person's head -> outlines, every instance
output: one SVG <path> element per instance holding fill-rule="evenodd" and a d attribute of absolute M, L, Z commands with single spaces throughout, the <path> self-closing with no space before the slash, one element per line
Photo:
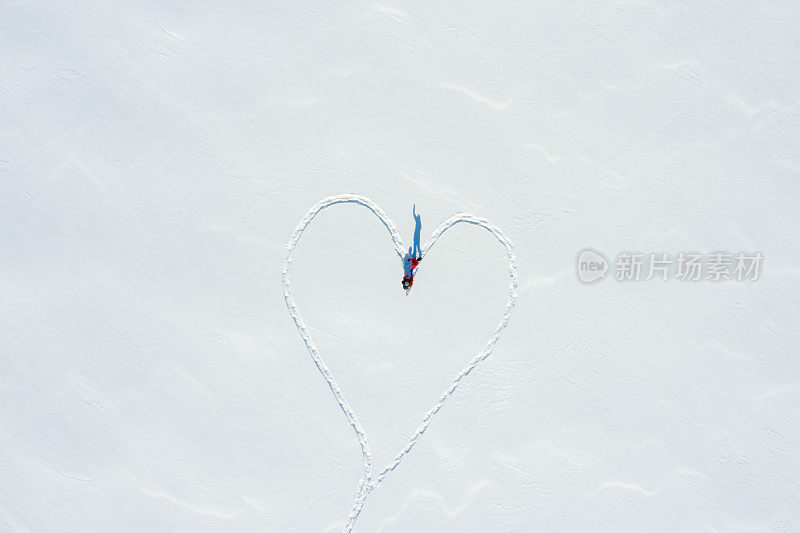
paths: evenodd
<path fill-rule="evenodd" d="M 410 287 L 411 282 L 409 278 L 408 277 L 404 277 L 402 281 L 402 282 L 403 289 L 407 289 L 406 290 Z"/>

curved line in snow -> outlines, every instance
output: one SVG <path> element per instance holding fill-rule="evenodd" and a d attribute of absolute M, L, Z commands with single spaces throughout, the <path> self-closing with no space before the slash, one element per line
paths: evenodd
<path fill-rule="evenodd" d="M 351 203 L 363 206 L 372 211 L 388 230 L 396 252 L 402 264 L 404 260 L 404 245 L 395 225 L 381 208 L 370 199 L 360 195 L 344 194 L 325 198 L 314 205 L 298 223 L 286 245 L 286 254 L 282 269 L 283 292 L 288 311 L 300 334 L 314 363 L 326 381 L 348 422 L 354 430 L 361 448 L 363 468 L 363 474 L 356 490 L 354 501 L 343 530 L 347 533 L 351 531 L 370 493 L 379 486 L 386 476 L 398 466 L 425 432 L 433 419 L 464 378 L 492 353 L 495 345 L 506 328 L 518 295 L 518 276 L 513 244 L 499 228 L 486 219 L 464 213 L 456 214 L 439 225 L 422 248 L 421 257 L 428 253 L 445 231 L 460 223 L 472 224 L 487 229 L 506 250 L 510 280 L 507 303 L 502 317 L 486 345 L 452 381 L 445 391 L 428 411 L 404 448 L 395 456 L 393 460 L 373 477 L 372 458 L 366 435 L 355 413 L 345 398 L 333 375 L 322 358 L 299 312 L 291 290 L 289 270 L 297 244 L 304 231 L 319 212 L 333 205 Z"/>

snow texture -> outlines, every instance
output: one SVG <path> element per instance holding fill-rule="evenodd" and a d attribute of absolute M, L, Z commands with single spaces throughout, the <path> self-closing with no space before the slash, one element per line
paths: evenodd
<path fill-rule="evenodd" d="M 0 531 L 22 532 L 337 533 L 351 526 L 354 533 L 703 532 L 800 532 L 800 11 L 792 0 L 543 0 L 535 2 L 369 1 L 50 0 L 0 1 Z M 616 281 L 613 265 L 606 278 L 586 286 L 576 277 L 575 258 L 588 247 L 613 261 L 618 253 L 762 252 L 764 260 L 758 281 Z M 414 206 L 429 246 L 409 297 L 401 289 L 400 247 L 415 234 Z M 509 241 L 519 280 L 509 328 L 496 330 L 513 289 Z M 310 206 L 345 192 L 354 200 L 329 206 L 306 218 Z M 463 379 L 452 381 L 489 349 L 493 352 Z M 449 217 L 466 211 L 482 219 Z"/>

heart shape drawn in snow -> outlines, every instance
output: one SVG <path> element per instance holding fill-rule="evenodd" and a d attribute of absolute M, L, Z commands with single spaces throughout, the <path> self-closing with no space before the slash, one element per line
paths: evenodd
<path fill-rule="evenodd" d="M 404 245 L 396 227 L 383 210 L 367 197 L 350 194 L 326 197 L 314 205 L 299 222 L 286 245 L 286 254 L 282 269 L 282 280 L 284 296 L 289 313 L 297 327 L 311 357 L 333 393 L 340 407 L 357 436 L 362 451 L 363 473 L 358 485 L 351 510 L 342 531 L 350 532 L 362 509 L 368 496 L 403 459 L 411 450 L 430 424 L 434 417 L 468 374 L 490 355 L 506 327 L 517 298 L 518 277 L 513 245 L 500 229 L 487 220 L 464 213 L 456 214 L 439 225 L 422 248 L 421 256 L 426 255 L 445 231 L 462 222 L 482 227 L 496 237 L 506 250 L 510 283 L 507 302 L 502 317 L 486 345 L 452 381 L 448 387 L 426 414 L 408 442 L 389 464 L 374 475 L 371 455 L 366 435 L 355 413 L 346 400 L 334 377 L 321 356 L 298 310 L 292 293 L 289 272 L 295 248 L 304 231 L 318 213 L 332 205 L 350 203 L 364 206 L 375 214 L 388 230 L 402 265 L 404 261 Z"/>

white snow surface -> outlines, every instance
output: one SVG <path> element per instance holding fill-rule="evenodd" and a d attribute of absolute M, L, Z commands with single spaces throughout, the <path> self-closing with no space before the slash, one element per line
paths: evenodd
<path fill-rule="evenodd" d="M 0 5 L 0 531 L 182 531 L 357 532 L 700 531 L 800 531 L 800 287 L 800 101 L 800 18 L 794 2 L 383 2 L 5 2 Z M 583 286 L 575 275 L 575 256 L 588 247 L 604 252 L 759 251 L 765 256 L 760 280 L 749 282 L 614 281 Z M 422 240 L 432 244 L 408 297 L 401 288 L 401 256 L 413 237 L 412 205 L 422 217 Z M 297 234 L 298 224 L 323 198 L 362 198 L 324 208 Z M 322 359 L 310 356 L 290 304 Z M 337 388 L 357 418 L 350 419 L 334 393 Z M 369 448 L 363 450 L 354 427 L 361 427 Z M 490 353 L 461 381 L 456 376 Z M 320 375 L 319 360 L 336 380 Z"/>

